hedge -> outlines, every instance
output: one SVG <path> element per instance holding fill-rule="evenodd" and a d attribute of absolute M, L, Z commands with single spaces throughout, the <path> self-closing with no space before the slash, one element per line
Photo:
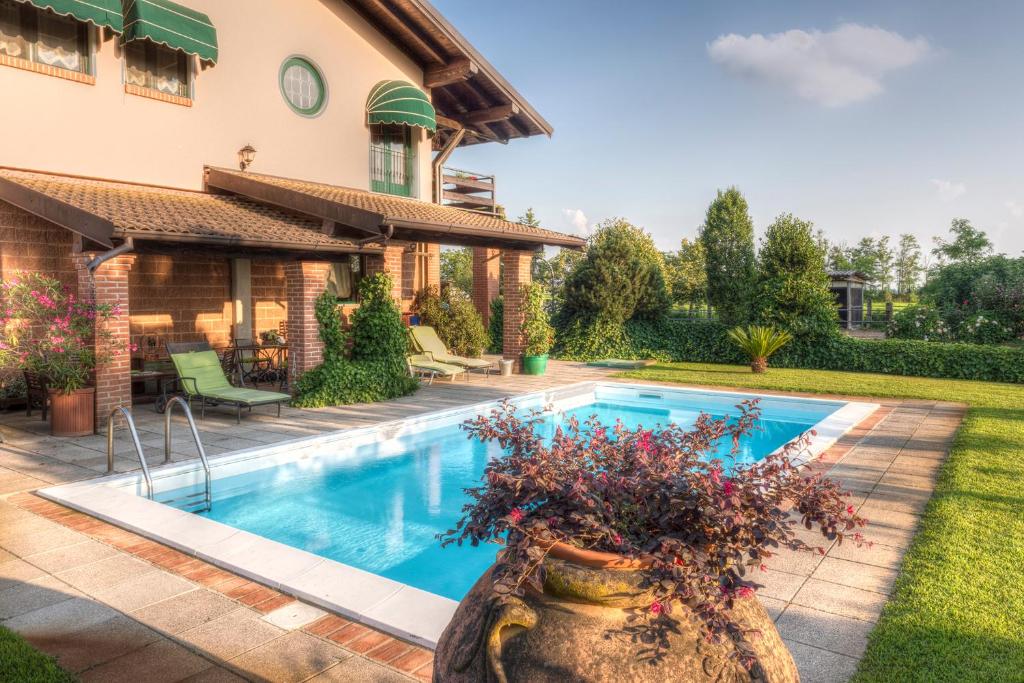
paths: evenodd
<path fill-rule="evenodd" d="M 839 334 L 822 338 L 796 340 L 772 357 L 769 364 L 778 367 L 854 371 L 913 376 L 1024 383 L 1024 349 L 1000 346 L 893 339 L 861 339 Z M 745 364 L 748 360 L 727 340 L 725 327 L 718 322 L 670 319 L 656 321 L 629 321 L 625 325 L 616 327 L 595 323 L 588 326 L 579 324 L 560 333 L 556 354 L 559 358 L 584 361 L 605 358 L 639 359 L 646 358 L 673 361 Z"/>

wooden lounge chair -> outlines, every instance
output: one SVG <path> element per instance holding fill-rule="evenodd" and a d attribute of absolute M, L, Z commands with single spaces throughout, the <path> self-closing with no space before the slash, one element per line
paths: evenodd
<path fill-rule="evenodd" d="M 431 384 L 436 376 L 447 377 L 454 381 L 459 374 L 467 373 L 468 369 L 464 367 L 436 361 L 430 353 L 407 355 L 407 363 L 410 373 L 414 378 L 418 375 L 427 379 L 427 383 Z"/>
<path fill-rule="evenodd" d="M 201 400 L 201 416 L 205 417 L 206 403 L 235 405 L 236 409 L 236 422 L 240 423 L 241 410 L 244 406 L 250 410 L 255 406 L 277 404 L 277 414 L 280 418 L 281 403 L 290 401 L 291 397 L 287 394 L 232 386 L 222 368 L 220 357 L 206 343 L 194 344 L 177 344 L 167 343 L 167 349 L 178 375 L 177 381 L 179 387 L 189 400 L 196 399 Z"/>
<path fill-rule="evenodd" d="M 470 358 L 451 354 L 443 342 L 438 336 L 433 328 L 429 326 L 410 326 L 410 330 L 414 344 L 419 351 L 430 354 L 434 360 L 445 364 L 461 366 L 469 370 L 483 371 L 486 376 L 495 365 L 490 361 Z"/>

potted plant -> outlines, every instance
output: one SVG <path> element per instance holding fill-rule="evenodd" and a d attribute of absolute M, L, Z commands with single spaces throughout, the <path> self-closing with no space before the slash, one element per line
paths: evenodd
<path fill-rule="evenodd" d="M 546 371 L 549 352 L 554 342 L 554 329 L 550 323 L 547 307 L 549 295 L 545 287 L 538 283 L 523 285 L 522 292 L 524 307 L 524 322 L 522 328 L 525 342 L 523 360 L 523 373 L 529 375 L 543 375 Z"/>
<path fill-rule="evenodd" d="M 3 330 L 3 340 L 0 344 L 1 362 L 5 366 L 35 373 L 44 379 L 49 391 L 51 431 L 54 436 L 81 436 L 95 433 L 95 386 L 89 386 L 96 366 L 109 361 L 126 350 L 115 344 L 107 323 L 120 315 L 119 305 L 100 305 L 81 301 L 56 279 L 37 273 L 16 276 L 4 281 L 0 293 L 3 299 L 0 320 Z"/>
<path fill-rule="evenodd" d="M 657 431 L 603 426 L 593 418 L 581 424 L 573 417 L 549 439 L 540 436 L 538 412 L 525 416 L 509 403 L 464 425 L 473 437 L 502 445 L 506 455 L 488 461 L 481 485 L 466 490 L 471 499 L 456 527 L 439 536 L 443 545 L 496 542 L 502 546 L 494 563 L 461 602 L 437 644 L 435 682 L 562 680 L 627 681 L 798 680 L 795 665 L 766 611 L 756 599 L 755 573 L 765 570 L 764 562 L 781 548 L 822 552 L 797 535 L 797 528 L 817 529 L 830 541 L 850 534 L 859 545 L 863 540 L 857 528 L 864 525 L 836 482 L 801 471 L 790 458 L 807 443 L 807 435 L 757 463 L 738 465 L 718 450 L 737 452 L 740 439 L 757 427 L 760 412 L 755 400 L 739 404 L 736 416 L 718 419 L 702 414 L 691 431 L 672 424 Z"/>
<path fill-rule="evenodd" d="M 788 332 L 767 326 L 752 325 L 746 328 L 736 327 L 728 331 L 728 336 L 750 359 L 752 372 L 758 374 L 766 372 L 768 365 L 768 358 L 786 344 L 792 340 L 792 335 Z"/>

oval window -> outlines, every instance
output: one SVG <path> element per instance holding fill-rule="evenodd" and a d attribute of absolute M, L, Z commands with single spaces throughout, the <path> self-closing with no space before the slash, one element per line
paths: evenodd
<path fill-rule="evenodd" d="M 292 109 L 297 113 L 304 116 L 314 116 L 322 110 L 326 99 L 326 90 L 324 78 L 318 68 L 310 61 L 300 57 L 289 57 L 282 65 L 280 72 L 280 87 L 285 100 Z"/>

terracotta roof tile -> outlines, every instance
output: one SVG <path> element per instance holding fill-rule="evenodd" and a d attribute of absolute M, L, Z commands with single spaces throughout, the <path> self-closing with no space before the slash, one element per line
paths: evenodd
<path fill-rule="evenodd" d="M 401 197 L 321 183 L 221 168 L 210 168 L 218 173 L 250 182 L 254 181 L 378 215 L 381 224 L 396 223 L 416 225 L 426 231 L 436 228 L 446 229 L 452 227 L 470 231 L 482 237 L 492 237 L 515 240 L 520 239 L 539 244 L 575 247 L 584 247 L 585 240 L 571 235 L 501 219 L 487 214 Z"/>
<path fill-rule="evenodd" d="M 134 236 L 141 239 L 186 238 L 208 243 L 241 242 L 252 246 L 288 244 L 298 249 L 356 250 L 357 246 L 352 241 L 322 234 L 320 220 L 298 216 L 239 197 L 34 172 L 0 168 L 0 179 L 4 179 L 104 219 L 114 225 L 114 237 Z M 380 249 L 373 245 L 370 250 Z"/>

